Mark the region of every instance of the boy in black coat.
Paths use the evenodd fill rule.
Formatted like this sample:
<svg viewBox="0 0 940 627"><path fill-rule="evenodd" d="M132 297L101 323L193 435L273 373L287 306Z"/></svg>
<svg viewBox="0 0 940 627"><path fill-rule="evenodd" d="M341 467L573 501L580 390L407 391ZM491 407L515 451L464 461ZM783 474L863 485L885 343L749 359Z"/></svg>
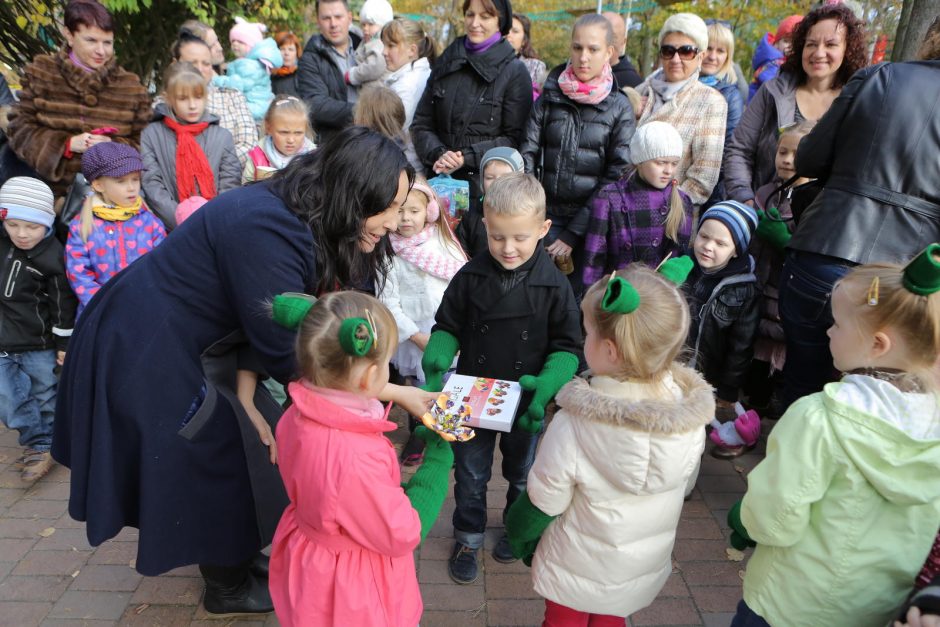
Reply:
<svg viewBox="0 0 940 627"><path fill-rule="evenodd" d="M530 175L515 173L498 178L488 189L484 202L484 223L487 230L489 253L476 256L457 273L446 291L422 362L430 391L442 389L442 376L459 350L458 374L519 381L526 392L519 407L528 407L518 416L510 432L500 436L503 476L509 483L505 512L526 487L546 404L576 372L582 339L578 306L568 281L541 246L551 222L545 219L545 194L538 181ZM486 522L486 493L498 431L477 428L475 439L454 445L456 510L453 519L456 543L449 565L450 578L459 583L471 583L478 577L477 550L482 546ZM505 562L515 561L504 534L493 551L494 560Z"/></svg>
<svg viewBox="0 0 940 627"><path fill-rule="evenodd" d="M686 294L692 318L687 345L694 348L692 363L716 389L720 408L730 409L736 401L753 354L753 346L759 322L759 291L751 257L747 253L751 237L758 224L758 218L754 209L736 201L725 201L716 204L703 213L693 245L694 266L686 284Z"/></svg>
<svg viewBox="0 0 940 627"><path fill-rule="evenodd" d="M56 366L62 364L74 322L77 303L66 278L63 246L53 235L54 214L52 190L39 179L28 177L12 177L0 189L0 217L3 221L3 233L0 237L1 280L4 288L0 294L0 416L8 428L17 429L24 452L18 462L22 469L21 477L24 482L33 482L47 473L52 465L51 450L57 381Z"/></svg>

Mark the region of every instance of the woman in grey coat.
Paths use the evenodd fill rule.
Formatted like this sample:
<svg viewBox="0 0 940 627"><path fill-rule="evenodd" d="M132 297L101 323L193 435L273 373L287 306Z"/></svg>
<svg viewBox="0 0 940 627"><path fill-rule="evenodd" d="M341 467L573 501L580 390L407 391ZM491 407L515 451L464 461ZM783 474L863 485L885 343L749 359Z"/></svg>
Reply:
<svg viewBox="0 0 940 627"><path fill-rule="evenodd" d="M208 199L240 185L241 169L231 133L219 126L219 117L205 111L206 88L201 75L191 64L176 62L168 70L166 81L166 100L155 108L154 121L145 128L141 137L141 152L145 168L142 177L142 189L149 206L165 224L168 231L176 226L175 211L180 202L196 195ZM203 155L188 151L186 147L191 147L190 138L194 140ZM203 170L206 161L213 180L208 180L208 173ZM185 157L185 162L177 162L181 154Z"/></svg>

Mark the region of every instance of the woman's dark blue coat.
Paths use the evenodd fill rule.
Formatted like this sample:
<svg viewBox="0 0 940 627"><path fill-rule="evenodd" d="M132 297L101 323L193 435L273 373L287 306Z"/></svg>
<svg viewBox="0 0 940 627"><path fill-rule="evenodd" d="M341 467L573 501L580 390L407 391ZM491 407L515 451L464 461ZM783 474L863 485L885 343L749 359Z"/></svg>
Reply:
<svg viewBox="0 0 940 627"><path fill-rule="evenodd" d="M263 370L283 383L295 373L294 333L273 323L267 308L274 294L289 291L311 292L316 283L314 243L310 228L261 183L228 192L208 203L171 234L165 242L110 281L85 309L72 337L58 392L53 453L56 460L72 469L69 511L74 519L87 522L88 541L94 546L116 535L125 526L140 528L136 569L144 575L155 575L186 564L235 565L248 559L269 542L277 521L287 501L276 467L265 461L267 452L248 423L237 418L233 396L236 347L250 348ZM260 386L256 401L268 420L276 421L278 410Z"/></svg>

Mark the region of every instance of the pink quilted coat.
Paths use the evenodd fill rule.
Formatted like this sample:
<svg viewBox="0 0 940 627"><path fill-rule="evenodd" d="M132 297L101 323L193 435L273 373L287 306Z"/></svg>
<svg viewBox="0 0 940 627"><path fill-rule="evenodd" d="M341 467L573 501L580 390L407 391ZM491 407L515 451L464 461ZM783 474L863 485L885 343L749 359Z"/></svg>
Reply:
<svg viewBox="0 0 940 627"><path fill-rule="evenodd" d="M416 626L423 610L412 552L420 542L421 521L400 485L400 473L395 449L383 433L396 428L379 402L348 393L293 382L288 388L294 404L280 420L276 433L280 471L291 501L281 519L274 540L270 566L269 586L278 618L283 627L345 626Z"/></svg>

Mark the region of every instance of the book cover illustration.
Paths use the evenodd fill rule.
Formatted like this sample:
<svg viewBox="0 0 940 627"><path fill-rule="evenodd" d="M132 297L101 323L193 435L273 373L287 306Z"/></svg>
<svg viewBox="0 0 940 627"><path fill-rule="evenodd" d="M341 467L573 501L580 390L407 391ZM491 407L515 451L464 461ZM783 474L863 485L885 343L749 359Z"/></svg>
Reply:
<svg viewBox="0 0 940 627"><path fill-rule="evenodd" d="M452 435L456 440L465 441L473 436L471 427L487 428L506 432L510 431L520 400L522 391L517 382L455 374L449 378L439 398L422 419L427 426L443 434Z"/></svg>

